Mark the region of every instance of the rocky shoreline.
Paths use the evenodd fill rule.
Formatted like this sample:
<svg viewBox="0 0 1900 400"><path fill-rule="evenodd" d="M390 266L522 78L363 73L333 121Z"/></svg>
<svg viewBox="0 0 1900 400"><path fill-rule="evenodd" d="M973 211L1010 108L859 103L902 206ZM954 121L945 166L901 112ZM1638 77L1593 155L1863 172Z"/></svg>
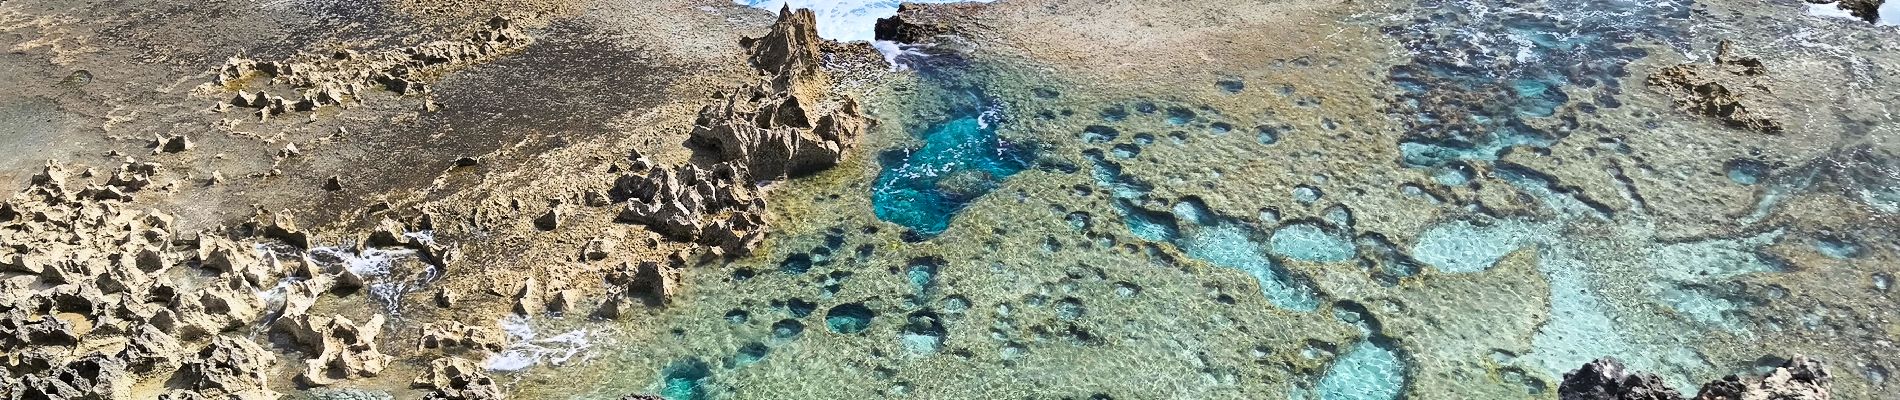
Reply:
<svg viewBox="0 0 1900 400"><path fill-rule="evenodd" d="M368 296L389 271L366 269L359 261L313 260L315 254L410 253L428 272L424 284L467 271L463 258L486 258L434 240L435 216L426 212L406 223L387 218L369 233L318 233L299 229L288 212L260 213L241 226L194 232L177 231L171 215L145 207L140 198L183 190L185 184L161 174L162 165L129 159L109 173L49 162L24 190L0 204L0 283L6 290L0 301L0 342L8 346L0 390L3 399L107 399L153 397L164 399L282 399L287 375L301 388L332 387L389 373L393 364L424 364L411 386L429 399L502 399L506 393L481 364L511 340L493 327L446 320L392 332L384 312L333 314L325 303ZM578 285L551 292L532 276L507 293L514 313L528 316L580 312L612 320L635 312L631 308L659 306L680 289L679 272L691 259L746 255L769 230L763 182L814 174L840 162L870 121L858 111L856 101L832 90L811 11L785 9L768 34L741 42L758 79L715 94L692 127L692 144L706 152L711 164L658 165L636 151L613 167L621 175L580 213L600 212L684 244L668 259L623 263L598 286ZM498 16L464 42L443 41L368 55L347 51L270 63L234 58L210 83L238 93L217 108L252 108L260 118L348 103L369 87L427 95L434 70L476 62L534 41ZM482 312L483 303L463 303L459 291L441 285L432 295L435 307ZM532 219L536 230L561 230L572 215L552 209ZM580 259L602 260L615 253L614 240L589 241ZM153 152L181 153L194 149L187 137L158 138ZM285 95L245 91L253 77L295 91ZM338 236L360 238L341 251L317 244ZM414 343L418 351L387 352L384 343ZM280 348L302 358L283 360L271 348Z"/></svg>

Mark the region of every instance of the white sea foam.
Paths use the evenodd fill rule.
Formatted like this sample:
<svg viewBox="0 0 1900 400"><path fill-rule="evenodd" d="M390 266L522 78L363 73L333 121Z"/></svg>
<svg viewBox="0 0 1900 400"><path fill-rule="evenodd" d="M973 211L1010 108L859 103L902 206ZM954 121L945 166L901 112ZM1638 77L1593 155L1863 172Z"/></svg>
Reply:
<svg viewBox="0 0 1900 400"><path fill-rule="evenodd" d="M739 4L751 7L775 11L788 4L793 8L804 8L813 10L818 19L818 32L821 37L843 41L852 41L857 40L870 41L874 39L874 27L876 19L894 16L901 1L897 0L734 0ZM988 2L992 0L961 1L957 0L905 0L912 3L939 3Z"/></svg>
<svg viewBox="0 0 1900 400"><path fill-rule="evenodd" d="M493 371L517 371L540 364L563 365L578 358L585 359L592 355L588 351L594 345L591 333L583 329L577 329L544 338L540 338L536 328L530 324L528 318L519 316L509 316L499 322L503 331L510 337L511 343L502 351L487 358L484 362L484 368Z"/></svg>
<svg viewBox="0 0 1900 400"><path fill-rule="evenodd" d="M1807 4L1808 14L1818 16L1834 18L1842 18L1854 20L1860 20L1852 15L1846 10L1839 8L1838 3L1816 4Z"/></svg>

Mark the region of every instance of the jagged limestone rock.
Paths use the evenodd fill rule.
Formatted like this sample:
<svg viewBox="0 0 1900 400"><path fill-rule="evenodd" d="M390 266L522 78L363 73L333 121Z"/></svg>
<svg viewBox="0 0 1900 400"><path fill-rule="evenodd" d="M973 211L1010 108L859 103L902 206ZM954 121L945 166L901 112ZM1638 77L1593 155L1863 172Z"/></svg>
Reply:
<svg viewBox="0 0 1900 400"><path fill-rule="evenodd" d="M412 382L412 387L431 390L422 398L426 400L498 400L506 398L499 385L477 364L468 360L456 357L444 357L431 361L429 369Z"/></svg>
<svg viewBox="0 0 1900 400"><path fill-rule="evenodd" d="M204 395L220 398L234 398L246 400L276 399L282 395L269 389L268 383L271 369L275 366L275 355L249 340L225 336L216 336L183 364L174 379L186 389L199 392Z"/></svg>

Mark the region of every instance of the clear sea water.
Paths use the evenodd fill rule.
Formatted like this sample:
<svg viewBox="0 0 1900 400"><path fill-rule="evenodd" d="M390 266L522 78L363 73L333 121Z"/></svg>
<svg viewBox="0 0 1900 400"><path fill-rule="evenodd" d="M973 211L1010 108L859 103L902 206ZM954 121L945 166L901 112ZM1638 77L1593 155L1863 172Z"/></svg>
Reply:
<svg viewBox="0 0 1900 400"><path fill-rule="evenodd" d="M679 304L633 324L652 334L591 347L588 368L529 367L517 378L526 392L596 399L647 391L673 399L774 398L1550 398L1563 373L1598 357L1616 357L1689 393L1698 382L1759 369L1798 352L1824 357L1851 391L1893 394L1893 358L1860 351L1897 339L1882 319L1891 314L1900 169L1891 128L1842 139L1841 149L1794 163L1748 158L1677 160L1637 134L1738 135L1668 108L1629 100L1644 84L1632 70L1660 58L1707 53L1708 41L1696 36L1692 2L1424 0L1375 26L1401 49L1396 64L1372 81L1388 93L1382 117L1398 127L1392 136L1352 135L1349 120L1219 109L1184 96L1075 94L1057 79L950 53L913 65L917 85L898 111L865 157L809 180L784 183L775 198L794 198L797 221L781 221L763 250L748 259L693 268ZM895 1L790 2L819 9L821 36L866 41L871 20L894 13ZM1295 87L1233 77L1190 90L1277 99L1292 109L1325 109ZM1679 201L1671 186L1749 194L1724 204ZM1687 223L1673 207L1706 207L1730 214L1716 223ZM1339 160L1362 170L1293 171L1301 157ZM1848 208L1855 219L1792 217L1817 204ZM1615 120L1608 110L1654 106L1639 122ZM783 1L739 2L776 11ZM1818 18L1791 4L1789 18ZM569 381L600 382L587 389L561 384Z"/></svg>

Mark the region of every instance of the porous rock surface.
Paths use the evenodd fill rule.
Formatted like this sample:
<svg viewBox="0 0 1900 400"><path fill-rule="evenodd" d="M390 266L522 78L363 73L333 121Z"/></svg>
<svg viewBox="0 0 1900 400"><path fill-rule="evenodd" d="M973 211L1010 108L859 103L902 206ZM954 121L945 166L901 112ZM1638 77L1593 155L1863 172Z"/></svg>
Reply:
<svg viewBox="0 0 1900 400"><path fill-rule="evenodd" d="M712 151L717 162L706 168L695 165L655 166L635 152L627 169L608 193L612 199L626 203L617 220L641 225L675 239L701 245L718 254L745 255L761 241L767 229L767 210L763 194L759 192L756 182L808 175L838 164L870 121L859 112L855 99L830 90L831 79L822 67L822 45L828 42L817 36L815 15L809 10L785 8L767 35L741 40L751 66L763 75L756 81L716 94L714 103L701 108L690 137L693 144Z"/></svg>
<svg viewBox="0 0 1900 400"><path fill-rule="evenodd" d="M1765 376L1745 378L1733 375L1703 385L1695 396L1687 399L1704 400L1829 400L1830 375L1819 361L1798 355ZM1629 370L1619 361L1612 358L1603 358L1591 362L1565 375L1558 389L1559 398L1563 400L1675 400L1686 399L1682 394L1671 388L1657 375Z"/></svg>
<svg viewBox="0 0 1900 400"><path fill-rule="evenodd" d="M1649 86L1670 96L1677 108L1683 111L1715 119L1725 126L1767 133L1780 133L1785 129L1775 116L1780 114L1762 101L1770 96L1770 91L1762 78L1769 71L1758 59L1737 54L1731 43L1724 41L1717 48L1717 53L1712 64L1683 64L1661 69L1647 78Z"/></svg>
<svg viewBox="0 0 1900 400"><path fill-rule="evenodd" d="M226 88L238 88L228 101L219 104L219 109L238 108L252 109L261 119L296 111L313 111L319 108L357 101L369 90L378 88L399 94L423 93L427 91L429 76L450 68L483 60L521 48L533 42L532 38L520 31L509 18L497 16L466 37L455 40L441 40L367 54L351 50L342 50L327 54L306 54L279 61L262 61L233 57L217 73L211 85ZM291 88L291 98L264 91L249 92L242 89L249 80L263 80L269 85Z"/></svg>
<svg viewBox="0 0 1900 400"><path fill-rule="evenodd" d="M842 94L828 93L830 79L821 67L823 39L817 36L815 15L809 10L785 8L770 32L761 38L743 40L741 44L748 49L750 65L765 75L760 81L737 87L720 94L719 101L702 108L691 135L695 143L717 149L721 160L741 162L754 180L769 180L810 174L836 165L867 124L854 99Z"/></svg>
<svg viewBox="0 0 1900 400"><path fill-rule="evenodd" d="M433 360L428 369L411 384L414 388L430 390L422 399L429 400L496 400L506 398L500 387L477 363L457 357L446 357Z"/></svg>

